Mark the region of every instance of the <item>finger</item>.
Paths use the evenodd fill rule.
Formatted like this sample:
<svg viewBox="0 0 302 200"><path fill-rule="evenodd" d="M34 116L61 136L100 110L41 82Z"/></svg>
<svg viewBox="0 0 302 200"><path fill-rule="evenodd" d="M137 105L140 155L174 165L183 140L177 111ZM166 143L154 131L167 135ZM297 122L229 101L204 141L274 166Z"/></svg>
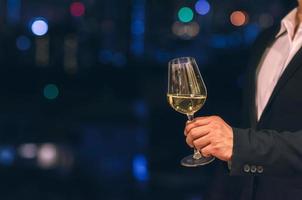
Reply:
<svg viewBox="0 0 302 200"><path fill-rule="evenodd" d="M185 133L186 135L189 131L190 132L191 129L199 126L203 126L209 124L210 122L210 118L208 117L200 117L195 119L191 122L187 122L185 129Z"/></svg>
<svg viewBox="0 0 302 200"><path fill-rule="evenodd" d="M212 148L210 144L200 150L201 154L205 157L208 157L212 156L211 151Z"/></svg>
<svg viewBox="0 0 302 200"><path fill-rule="evenodd" d="M193 139L189 134L186 138L186 142L192 149L194 147L193 140Z"/></svg>
<svg viewBox="0 0 302 200"><path fill-rule="evenodd" d="M186 123L186 125L184 130L184 134L186 137L188 133L187 129L188 131L187 127L189 126L190 127L195 127L195 125L193 125L194 121L189 121L189 119Z"/></svg>
<svg viewBox="0 0 302 200"><path fill-rule="evenodd" d="M195 147L195 148L199 150L204 148L209 145L210 145L211 142L209 137L207 134L206 136L199 138L195 140L193 140L193 144Z"/></svg>
<svg viewBox="0 0 302 200"><path fill-rule="evenodd" d="M184 135L187 136L186 127L187 125L191 123L192 122L188 120L186 123L186 125L184 131Z"/></svg>
<svg viewBox="0 0 302 200"><path fill-rule="evenodd" d="M192 121L204 120L209 119L213 116L205 116L201 117L197 117L193 119L195 120Z"/></svg>
<svg viewBox="0 0 302 200"><path fill-rule="evenodd" d="M191 136L193 140L195 140L206 135L210 132L210 126L208 125L204 125L206 126L201 126L194 128L191 129L190 132L187 133L187 137L189 135Z"/></svg>

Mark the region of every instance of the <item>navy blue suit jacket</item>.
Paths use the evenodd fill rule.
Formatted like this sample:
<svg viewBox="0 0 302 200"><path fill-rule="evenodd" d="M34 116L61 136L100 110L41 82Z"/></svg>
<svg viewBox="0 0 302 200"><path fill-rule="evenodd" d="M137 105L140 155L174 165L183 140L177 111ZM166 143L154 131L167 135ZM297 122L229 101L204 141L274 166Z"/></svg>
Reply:
<svg viewBox="0 0 302 200"><path fill-rule="evenodd" d="M241 190L240 195L240 199L249 200L302 200L302 48L298 51L285 70L278 82L263 113L259 122L256 121L255 100L255 95L256 71L260 61L266 49L273 43L276 34L280 28L278 27L273 27L260 34L251 52L248 74L246 78L247 84L244 90L244 115L244 128L234 128L234 144L231 170L230 174L236 176L243 176L244 180L244 184L240 185Z"/></svg>

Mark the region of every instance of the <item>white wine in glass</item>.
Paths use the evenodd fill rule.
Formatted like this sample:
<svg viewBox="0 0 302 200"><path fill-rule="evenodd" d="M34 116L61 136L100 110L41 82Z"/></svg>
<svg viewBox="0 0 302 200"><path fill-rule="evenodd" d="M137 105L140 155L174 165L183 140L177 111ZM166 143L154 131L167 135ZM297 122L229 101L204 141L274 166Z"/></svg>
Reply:
<svg viewBox="0 0 302 200"><path fill-rule="evenodd" d="M194 113L201 109L206 101L207 95L207 90L199 70L196 62L194 58L188 57L180 57L182 58L177 58L170 61L168 67L168 89L167 96L168 102L173 109L183 114L187 115L189 121L192 121L194 118ZM211 162L216 158L212 157L205 157L196 149L194 149L194 154L186 157L181 160L181 165L188 167L193 167L205 165Z"/></svg>

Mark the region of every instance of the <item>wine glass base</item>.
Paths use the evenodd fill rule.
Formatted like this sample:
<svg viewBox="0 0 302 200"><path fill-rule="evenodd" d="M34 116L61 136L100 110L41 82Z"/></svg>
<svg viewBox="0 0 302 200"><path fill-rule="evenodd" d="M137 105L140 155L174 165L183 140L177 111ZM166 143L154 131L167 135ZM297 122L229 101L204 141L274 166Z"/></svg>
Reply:
<svg viewBox="0 0 302 200"><path fill-rule="evenodd" d="M193 155L189 155L191 156L187 156L181 160L181 165L187 167L192 167L203 166L208 164L215 160L215 157L211 156L212 157L202 157L199 159L195 159L194 160Z"/></svg>

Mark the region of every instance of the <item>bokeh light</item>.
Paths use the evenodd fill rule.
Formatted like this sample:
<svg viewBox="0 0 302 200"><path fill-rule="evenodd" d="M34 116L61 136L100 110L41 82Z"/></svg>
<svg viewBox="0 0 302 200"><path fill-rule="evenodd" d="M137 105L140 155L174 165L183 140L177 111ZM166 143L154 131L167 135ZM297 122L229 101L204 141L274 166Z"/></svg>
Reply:
<svg viewBox="0 0 302 200"><path fill-rule="evenodd" d="M76 17L80 17L84 15L85 13L85 5L83 3L79 2L73 2L70 6L70 12L72 16Z"/></svg>
<svg viewBox="0 0 302 200"><path fill-rule="evenodd" d="M145 26L144 21L140 20L134 20L131 26L131 30L132 34L137 35L139 35L144 34L145 30Z"/></svg>
<svg viewBox="0 0 302 200"><path fill-rule="evenodd" d="M56 146L52 144L43 144L40 148L38 152L38 165L42 168L49 169L47 168L52 168L56 166L58 161L58 152Z"/></svg>
<svg viewBox="0 0 302 200"><path fill-rule="evenodd" d="M246 44L252 44L254 42L261 30L261 29L258 24L254 23L252 23L250 24L245 27L244 28L244 39Z"/></svg>
<svg viewBox="0 0 302 200"><path fill-rule="evenodd" d="M197 13L201 15L205 15L209 13L210 9L210 5L208 1L204 0L198 0L195 5L195 9Z"/></svg>
<svg viewBox="0 0 302 200"><path fill-rule="evenodd" d="M27 159L32 159L36 157L37 155L37 146L34 144L24 144L20 146L18 151L20 156Z"/></svg>
<svg viewBox="0 0 302 200"><path fill-rule="evenodd" d="M33 34L37 36L42 36L46 34L47 34L48 30L48 24L47 20L46 20L43 18L36 18L31 24L31 29Z"/></svg>
<svg viewBox="0 0 302 200"><path fill-rule="evenodd" d="M132 54L139 57L143 55L145 50L145 25L146 21L145 14L146 9L145 8L146 4L146 0L135 0L131 2L133 3L132 4L131 21L131 38L130 49Z"/></svg>
<svg viewBox="0 0 302 200"><path fill-rule="evenodd" d="M15 159L15 151L13 147L7 146L3 146L5 147L0 147L0 164L7 166L11 166L14 163Z"/></svg>
<svg viewBox="0 0 302 200"><path fill-rule="evenodd" d="M191 39L199 34L200 28L199 24L195 22L187 23L185 23L175 22L172 27L172 32L176 35L183 39Z"/></svg>
<svg viewBox="0 0 302 200"><path fill-rule="evenodd" d="M178 15L178 17L180 21L185 23L189 22L193 20L194 14L191 8L187 7L183 7L179 10Z"/></svg>
<svg viewBox="0 0 302 200"><path fill-rule="evenodd" d="M43 93L45 98L49 99L50 100L56 99L57 98L59 94L59 90L57 86L54 84L49 84L45 86L44 89Z"/></svg>
<svg viewBox="0 0 302 200"><path fill-rule="evenodd" d="M7 19L8 23L13 24L14 24L18 23L21 17L21 11L22 5L21 0L7 0L6 2L7 10L6 15L7 13Z"/></svg>
<svg viewBox="0 0 302 200"><path fill-rule="evenodd" d="M235 11L231 14L230 19L231 23L235 26L242 26L247 24L249 19L248 14L246 12L242 11Z"/></svg>
<svg viewBox="0 0 302 200"><path fill-rule="evenodd" d="M132 168L134 178L138 181L148 181L149 177L148 167L148 163L146 157L144 155L138 154L140 155L136 155L133 159Z"/></svg>
<svg viewBox="0 0 302 200"><path fill-rule="evenodd" d="M23 36L19 36L16 40L16 45L19 50L24 51L28 50L31 46L31 42L29 38L25 36L21 35Z"/></svg>

